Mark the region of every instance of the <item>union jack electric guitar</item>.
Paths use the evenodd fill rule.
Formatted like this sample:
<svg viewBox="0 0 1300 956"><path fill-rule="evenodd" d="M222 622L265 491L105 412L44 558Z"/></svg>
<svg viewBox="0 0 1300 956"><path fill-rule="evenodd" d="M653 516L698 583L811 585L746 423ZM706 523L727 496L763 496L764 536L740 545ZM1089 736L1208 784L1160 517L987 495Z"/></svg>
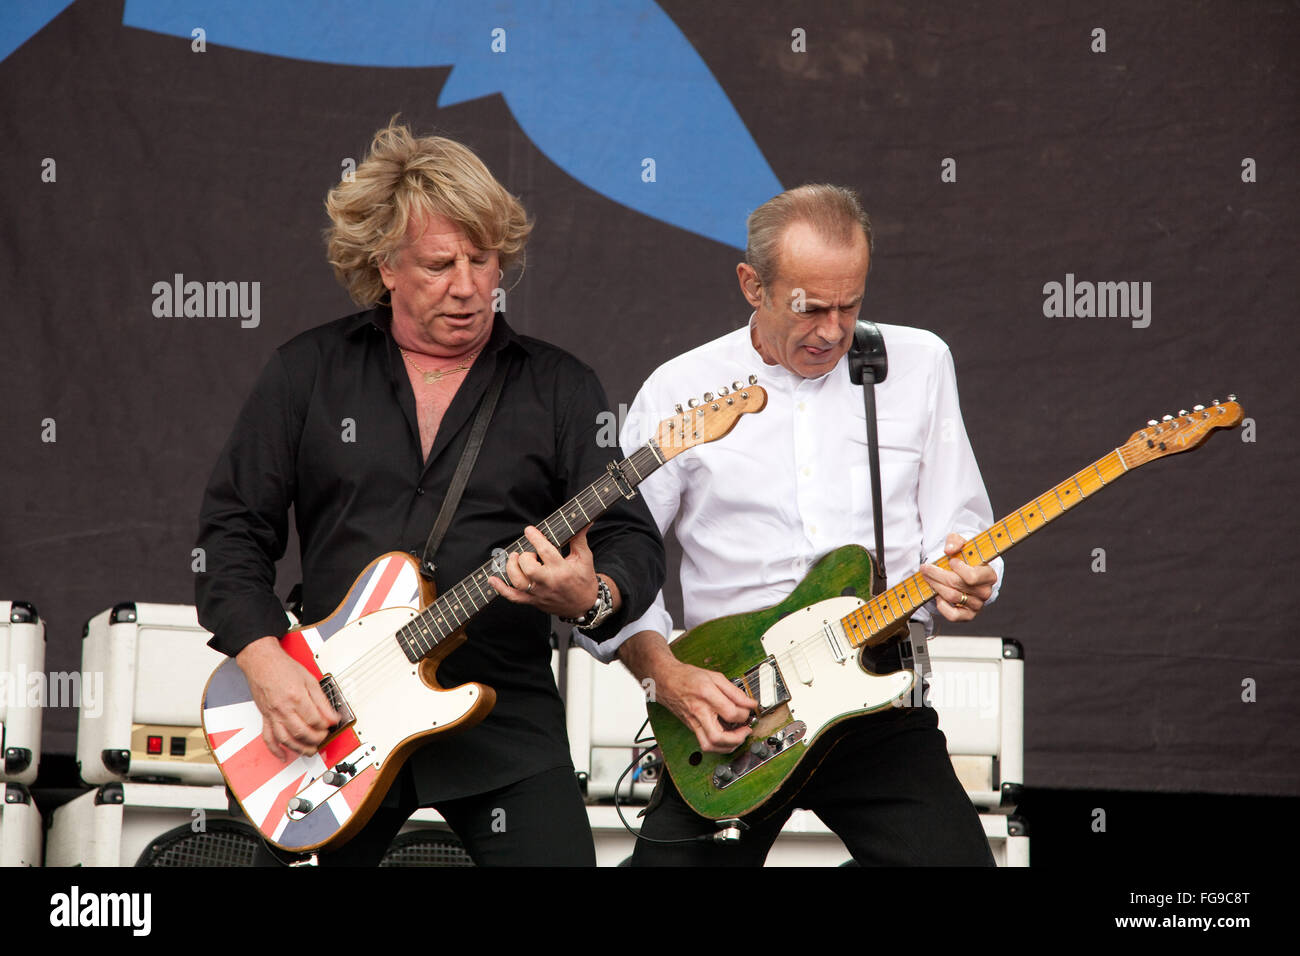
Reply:
<svg viewBox="0 0 1300 956"><path fill-rule="evenodd" d="M439 598L419 573L417 560L404 552L391 552L376 559L363 571L333 614L317 623L289 631L280 646L319 680L323 692L343 718L315 755L280 761L262 741L263 721L240 667L230 658L214 671L205 688L202 711L205 739L227 783L249 819L269 842L288 851L303 852L341 845L367 822L407 757L432 735L469 728L482 719L495 703L495 690L476 682L444 690L435 680L439 663L466 639L464 624L498 596L487 579L498 572L499 555L485 563ZM655 437L536 526L558 549L648 476L682 451L724 437L743 414L762 410L768 397L752 375L747 386L736 383L674 415L659 424ZM504 551L508 554L534 550L522 536Z"/></svg>

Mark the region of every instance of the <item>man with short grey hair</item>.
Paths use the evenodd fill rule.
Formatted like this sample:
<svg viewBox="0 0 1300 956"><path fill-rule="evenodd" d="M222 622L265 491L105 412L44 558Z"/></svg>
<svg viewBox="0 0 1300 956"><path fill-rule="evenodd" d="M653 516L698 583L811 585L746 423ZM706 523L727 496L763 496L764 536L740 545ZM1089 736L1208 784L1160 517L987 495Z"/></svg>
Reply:
<svg viewBox="0 0 1300 956"><path fill-rule="evenodd" d="M636 422L657 420L689 382L743 379L756 370L770 398L765 411L740 423L733 434L704 454L679 456L640 487L663 533L673 527L683 550L682 585L686 626L778 604L791 594L818 558L844 544L865 544L874 540L863 400L846 366L871 260L870 222L852 191L835 186L813 185L787 191L756 210L749 220L749 248L736 276L753 313L747 326L670 361L651 375L633 403L623 437L625 448L636 442ZM760 865L794 806L815 810L862 864L991 864L992 858L976 813L954 775L933 709L901 707L851 719L830 730L802 762L817 771L745 818L748 828L734 845L704 841L717 827L689 807L667 773L656 792L634 855L636 864ZM933 604L947 620L968 621L995 597L1001 565L969 566L959 558L963 540L992 524L991 508L962 423L951 356L943 341L923 330L883 325L891 372L877 388L884 538L891 584L919 570L936 593ZM672 625L660 595L651 609L608 643L638 679L653 682L654 698L694 732L701 751L726 754L747 741L756 703L725 675L676 660L666 640ZM926 563L946 554L952 557L947 569Z"/></svg>

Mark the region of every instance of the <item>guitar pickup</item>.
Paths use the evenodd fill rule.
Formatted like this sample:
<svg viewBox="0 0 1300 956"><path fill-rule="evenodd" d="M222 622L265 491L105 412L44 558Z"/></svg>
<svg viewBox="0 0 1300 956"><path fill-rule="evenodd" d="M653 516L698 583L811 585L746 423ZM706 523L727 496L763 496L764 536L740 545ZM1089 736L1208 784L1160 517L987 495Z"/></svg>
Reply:
<svg viewBox="0 0 1300 956"><path fill-rule="evenodd" d="M773 657L769 656L754 667L746 671L744 675L733 680L734 684L759 704L755 717L760 717L770 712L789 700L790 696L782 674Z"/></svg>
<svg viewBox="0 0 1300 956"><path fill-rule="evenodd" d="M332 735L342 728L355 721L355 717L332 675L327 675L318 682L322 691L333 708L339 713L341 718L339 723L329 728L328 734Z"/></svg>
<svg viewBox="0 0 1300 956"><path fill-rule="evenodd" d="M725 789L747 774L762 766L770 760L801 741L807 733L806 724L802 721L794 721L767 738L754 740L746 750L728 763L719 765L714 769L711 779L714 786L718 789Z"/></svg>

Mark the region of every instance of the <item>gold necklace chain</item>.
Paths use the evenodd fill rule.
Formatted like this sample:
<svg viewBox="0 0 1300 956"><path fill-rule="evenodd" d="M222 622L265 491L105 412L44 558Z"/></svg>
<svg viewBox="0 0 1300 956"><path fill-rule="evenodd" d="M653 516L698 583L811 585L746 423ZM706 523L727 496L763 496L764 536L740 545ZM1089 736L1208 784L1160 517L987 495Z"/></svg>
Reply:
<svg viewBox="0 0 1300 956"><path fill-rule="evenodd" d="M439 370L425 370L419 366L405 349L399 346L399 350L407 361L419 372L423 375L425 383L431 384L437 382L445 376L469 369L478 352L473 353L463 362L454 368Z"/></svg>

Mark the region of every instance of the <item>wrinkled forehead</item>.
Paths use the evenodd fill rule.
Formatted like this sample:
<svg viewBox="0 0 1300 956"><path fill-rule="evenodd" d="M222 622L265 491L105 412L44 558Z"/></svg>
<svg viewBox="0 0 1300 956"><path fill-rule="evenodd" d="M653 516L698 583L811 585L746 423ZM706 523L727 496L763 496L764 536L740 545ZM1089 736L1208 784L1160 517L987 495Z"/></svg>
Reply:
<svg viewBox="0 0 1300 956"><path fill-rule="evenodd" d="M870 256L865 235L857 227L846 237L828 237L807 223L795 222L789 226L783 234L776 266L778 284L803 288L808 295L841 296L861 293L870 265Z"/></svg>

